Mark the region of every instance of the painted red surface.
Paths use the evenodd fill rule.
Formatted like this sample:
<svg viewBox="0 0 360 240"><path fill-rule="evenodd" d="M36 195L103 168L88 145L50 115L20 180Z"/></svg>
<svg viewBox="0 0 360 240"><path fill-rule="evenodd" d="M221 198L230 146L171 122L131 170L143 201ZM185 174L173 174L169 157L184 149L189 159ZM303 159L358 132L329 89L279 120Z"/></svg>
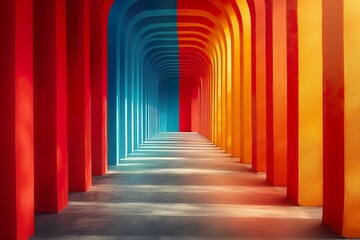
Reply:
<svg viewBox="0 0 360 240"><path fill-rule="evenodd" d="M108 16L113 0L99 0L95 1L91 1L91 7L90 5L91 15L90 41L91 51L91 118L92 160L92 175L95 176L104 175L107 170L108 155L107 130L107 52Z"/></svg>
<svg viewBox="0 0 360 240"><path fill-rule="evenodd" d="M194 41L194 42L182 40L180 36L179 40L180 56L179 55L180 69L180 78L179 85L180 92L179 96L180 122L180 131L187 132L191 132L198 131L197 125L199 125L200 117L200 109L198 103L197 94L193 93L193 89L197 87L199 83L206 73L207 68L206 63L207 57L205 57L203 52L199 51L200 50L194 47L203 47ZM183 37L192 37L195 41L196 37L195 34L193 35L180 35ZM189 47L182 47L182 45L188 45L191 44L195 45L193 48ZM192 99L196 97L196 102ZM202 115L202 119L205 117Z"/></svg>
<svg viewBox="0 0 360 240"><path fill-rule="evenodd" d="M191 96L190 88L189 84L182 78L180 78L179 85L179 92L180 90L179 97L179 125L179 131L182 132L191 132L191 101L190 94Z"/></svg>
<svg viewBox="0 0 360 240"><path fill-rule="evenodd" d="M101 135L102 141L102 158L101 167L102 165L101 173L104 174L106 173L108 166L108 119L108 71L107 67L108 63L108 20L110 10L114 0L105 0L105 1L102 7L102 16L101 23L102 21L101 36L102 36L101 47L102 49L101 54L102 64L101 62L102 70L102 76L101 74L102 82L102 123L101 127L102 131Z"/></svg>
<svg viewBox="0 0 360 240"><path fill-rule="evenodd" d="M104 174L102 168L102 163L103 159L102 152L102 115L103 117L102 108L102 69L101 60L102 62L101 53L102 49L101 42L102 38L101 34L102 30L102 10L103 0L99 1L91 1L90 8L91 17L90 22L91 26L90 30L91 62L91 127L91 131L92 171L92 175L96 176Z"/></svg>
<svg viewBox="0 0 360 240"><path fill-rule="evenodd" d="M15 93L16 95L15 88L15 45L15 1L0 1L0 26L2 34L9 36L7 38L1 37L0 40L0 65L5 67L0 67L0 77L3 79L0 82L0 110L1 114L0 123L0 130L2 134L0 136L0 150L3 158L0 177L0 207L3 217L0 218L0 232L4 233L4 237L8 238L8 239L16 237L17 226L16 207L16 171L15 158L16 154L15 149Z"/></svg>
<svg viewBox="0 0 360 240"><path fill-rule="evenodd" d="M35 113L34 121L35 141L35 211L38 213L56 213L60 211L67 205L68 199L68 164L67 141L67 93L66 62L66 51L62 50L66 48L66 38L65 1L62 0L43 2L44 1L34 0L34 52L35 56L34 67L34 105Z"/></svg>
<svg viewBox="0 0 360 240"><path fill-rule="evenodd" d="M339 234L342 234L343 228L344 200L344 106L344 52L343 27L343 1L330 0L332 1L323 2L323 61L323 70L324 92L323 96L324 112L324 148L323 152L324 162L323 209L323 222L328 225Z"/></svg>
<svg viewBox="0 0 360 240"><path fill-rule="evenodd" d="M0 209L2 216L0 219L0 229L1 237L5 239L28 239L34 232L34 177L33 166L34 162L33 121L33 47L32 0L17 0L15 1L2 1L0 4L0 25L3 36L0 40L0 53L2 57L0 61L0 75L1 79L0 88L0 109L1 113L0 128L1 132L0 141L0 149L2 156L2 171L0 175Z"/></svg>
<svg viewBox="0 0 360 240"><path fill-rule="evenodd" d="M107 26L107 22L108 16L113 0L98 0L96 1L91 1L90 11L91 15L90 41L91 51L91 118L92 168L92 175L94 176L105 175L107 168L107 91L107 33L108 35Z"/></svg>
<svg viewBox="0 0 360 240"><path fill-rule="evenodd" d="M191 131L194 132L198 132L200 123L199 121L200 115L199 102L199 98L198 93L199 89L198 89L197 85L194 85L191 90Z"/></svg>
<svg viewBox="0 0 360 240"><path fill-rule="evenodd" d="M201 118L203 122L200 123L200 131L198 132L204 136L209 139L211 139L211 109L210 88L210 82L209 73L207 73L203 80L203 90L201 96L201 101L200 105L201 111ZM211 72L211 69L209 65L209 72Z"/></svg>
<svg viewBox="0 0 360 240"><path fill-rule="evenodd" d="M180 92L179 96L180 122L180 131L187 132L194 131L194 126L198 125L200 109L198 105L193 105L195 104L192 99L193 93L193 88L197 86L206 73L207 66L206 57L203 52L195 47L205 47L195 41L197 35L195 33L191 34L183 34L179 33L179 44L180 52L179 56L180 68L180 78L179 85ZM183 38L192 39L194 40L182 40ZM193 47L188 47L188 45L193 45Z"/></svg>
<svg viewBox="0 0 360 240"><path fill-rule="evenodd" d="M297 19L297 1L289 1L287 7L288 31L287 35L288 39L288 52L289 50L288 59L288 140L289 138L288 145L288 184L287 195L295 204L299 204L298 167L299 169L298 158L298 137L299 125L298 121L299 117L299 103L298 98L299 94L298 73L298 66L297 62L298 56L298 42Z"/></svg>
<svg viewBox="0 0 360 240"><path fill-rule="evenodd" d="M91 186L91 136L90 93L90 0L81 0L77 1L67 0L67 42L68 46L67 50L68 56L68 139L69 161L69 189L71 192L78 191L85 191Z"/></svg>
<svg viewBox="0 0 360 240"><path fill-rule="evenodd" d="M57 13L56 18L57 39L56 54L57 58L56 63L57 72L56 73L57 77L60 81L57 81L57 101L56 99L57 107L57 143L58 145L56 153L58 163L62 162L57 167L57 178L62 180L57 182L58 202L58 212L66 206L68 201L67 197L68 191L68 145L67 132L68 128L67 117L67 55L65 50L67 47L66 42L66 13L66 0L56 0L56 9Z"/></svg>
<svg viewBox="0 0 360 240"><path fill-rule="evenodd" d="M273 179L274 175L273 171L274 165L273 144L274 146L273 125L273 1L271 0L269 1L265 1L265 8L266 30L266 67L267 65L266 72L266 103L267 101L266 115L267 123L266 121L267 141L267 153L266 157L267 161L267 179Z"/></svg>
<svg viewBox="0 0 360 240"><path fill-rule="evenodd" d="M252 169L256 172L266 172L266 58L265 45L266 41L265 30L265 1L263 0L256 1L252 0L247 0L251 16L252 28L252 80L252 105L253 147Z"/></svg>
<svg viewBox="0 0 360 240"><path fill-rule="evenodd" d="M33 216L34 212L34 194L33 190L34 186L33 158L34 154L33 129L33 43L32 39L33 35L32 31L33 27L32 4L32 0L16 0L15 23L15 84L15 143L16 187L17 233L19 239L24 239L32 235L34 228L34 220Z"/></svg>
<svg viewBox="0 0 360 240"><path fill-rule="evenodd" d="M258 167L257 154L257 113L256 108L257 102L257 92L256 85L257 87L256 68L256 62L257 58L256 53L256 15L254 1L252 0L248 0L247 3L248 3L251 19L251 40L252 54L251 59L252 63L252 73L251 71L252 79L251 83L252 95L252 105L251 103L252 109L252 167L255 172Z"/></svg>

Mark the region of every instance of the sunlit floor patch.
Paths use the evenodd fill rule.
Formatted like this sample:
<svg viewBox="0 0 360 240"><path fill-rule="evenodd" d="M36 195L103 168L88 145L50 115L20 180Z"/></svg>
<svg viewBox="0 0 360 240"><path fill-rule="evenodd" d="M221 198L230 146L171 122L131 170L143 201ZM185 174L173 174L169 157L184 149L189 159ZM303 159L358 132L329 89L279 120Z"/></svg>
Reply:
<svg viewBox="0 0 360 240"><path fill-rule="evenodd" d="M244 193L248 194L251 193L264 193L269 192L274 193L272 187L265 186L263 187L259 187L255 188L251 186L191 186L187 186L165 185L124 185L120 188L115 189L116 184L111 184L107 185L96 185L91 189L94 191L109 191L109 188L114 188L112 191L121 191L125 193L126 191L143 192L171 193L173 192L178 193L216 193L220 194L229 193L229 194ZM282 188L279 192L275 192L275 194L283 196L286 188Z"/></svg>
<svg viewBox="0 0 360 240"><path fill-rule="evenodd" d="M88 192L70 194L69 206L58 215L36 215L36 234L34 239L179 239L326 239L337 239L335 235L321 223L321 208L307 208L295 206L286 198L286 189L279 187L275 188L266 183L265 175L252 172L250 165L239 163L239 159L229 157L201 136L193 133L163 133L149 140L146 146L159 151L142 150L121 161L119 165L110 167L107 176L94 178L94 185ZM172 149L177 150L173 152L165 151Z"/></svg>
<svg viewBox="0 0 360 240"><path fill-rule="evenodd" d="M99 209L105 214L110 212L115 211L123 215L139 215L144 216L148 215L167 216L208 217L236 217L249 218L253 217L258 218L283 218L287 219L289 216L293 216L298 219L312 219L317 218L320 222L321 216L321 209L313 209L312 214L309 213L296 206L277 206L255 205L239 205L231 204L233 205L217 204L197 204L151 203L109 203L105 204L96 202L81 202L73 201L69 204L74 207L80 207L84 206Z"/></svg>
<svg viewBox="0 0 360 240"><path fill-rule="evenodd" d="M163 168L161 169L150 169L132 170L126 169L117 171L118 173L127 174L186 174L224 174L222 173L229 174L236 174L236 172L223 170L209 169L200 169L184 168L178 169L180 168Z"/></svg>

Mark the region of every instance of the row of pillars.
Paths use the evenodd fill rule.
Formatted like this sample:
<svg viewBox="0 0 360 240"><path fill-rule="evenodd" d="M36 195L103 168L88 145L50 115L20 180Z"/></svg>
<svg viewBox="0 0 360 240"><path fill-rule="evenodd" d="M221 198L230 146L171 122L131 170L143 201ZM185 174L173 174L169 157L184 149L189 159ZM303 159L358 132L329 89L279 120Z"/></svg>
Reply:
<svg viewBox="0 0 360 240"><path fill-rule="evenodd" d="M107 167L107 139L106 132L107 110L107 48L107 15L111 5L110 1L102 0L46 0L16 0L12 1L0 1L0 27L2 34L0 41L0 133L0 154L1 158L0 191L0 239L27 239L34 234L34 213L56 213L65 208L68 202L68 192L86 191L90 187L92 176L105 174Z"/></svg>
<svg viewBox="0 0 360 240"><path fill-rule="evenodd" d="M252 167L255 172L267 172L267 181L273 185L287 186L287 195L294 203L305 206L323 206L323 222L340 235L347 237L360 237L360 120L360 87L359 83L360 47L360 6L358 1L318 0L248 0L252 18L252 49L253 66L252 70L253 82L253 140Z"/></svg>

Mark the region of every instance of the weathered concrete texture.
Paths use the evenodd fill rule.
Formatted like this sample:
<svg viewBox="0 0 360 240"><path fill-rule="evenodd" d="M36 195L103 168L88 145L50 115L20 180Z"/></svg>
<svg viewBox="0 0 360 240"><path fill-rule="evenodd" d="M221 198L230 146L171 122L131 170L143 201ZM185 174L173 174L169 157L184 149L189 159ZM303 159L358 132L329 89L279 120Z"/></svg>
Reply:
<svg viewBox="0 0 360 240"><path fill-rule="evenodd" d="M253 173L250 165L239 163L239 159L232 158L202 137L194 133L165 133L152 138L127 160L122 160L120 165L110 168L109 174L104 177L94 179L94 185L89 192L71 194L69 206L58 215L36 215L36 234L34 239L240 239L334 239L338 237L321 224L321 208L306 208L294 206L285 198L285 188L275 188L266 184L265 175Z"/></svg>

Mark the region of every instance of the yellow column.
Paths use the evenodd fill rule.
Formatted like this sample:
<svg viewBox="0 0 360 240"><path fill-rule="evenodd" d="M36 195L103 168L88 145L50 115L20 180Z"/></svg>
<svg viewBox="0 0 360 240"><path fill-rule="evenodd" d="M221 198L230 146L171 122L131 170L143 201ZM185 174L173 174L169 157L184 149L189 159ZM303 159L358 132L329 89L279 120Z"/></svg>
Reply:
<svg viewBox="0 0 360 240"><path fill-rule="evenodd" d="M345 237L360 238L360 96L360 35L360 2L357 0L346 0L344 3L344 84L345 97L344 108L344 140L345 184L345 191L343 233Z"/></svg>
<svg viewBox="0 0 360 240"><path fill-rule="evenodd" d="M322 204L322 176L323 143L322 133L323 125L322 78L323 71L322 60L322 0L302 0L298 2L298 32L299 64L299 134L299 154L298 166L299 170L299 205L310 205L317 206Z"/></svg>

